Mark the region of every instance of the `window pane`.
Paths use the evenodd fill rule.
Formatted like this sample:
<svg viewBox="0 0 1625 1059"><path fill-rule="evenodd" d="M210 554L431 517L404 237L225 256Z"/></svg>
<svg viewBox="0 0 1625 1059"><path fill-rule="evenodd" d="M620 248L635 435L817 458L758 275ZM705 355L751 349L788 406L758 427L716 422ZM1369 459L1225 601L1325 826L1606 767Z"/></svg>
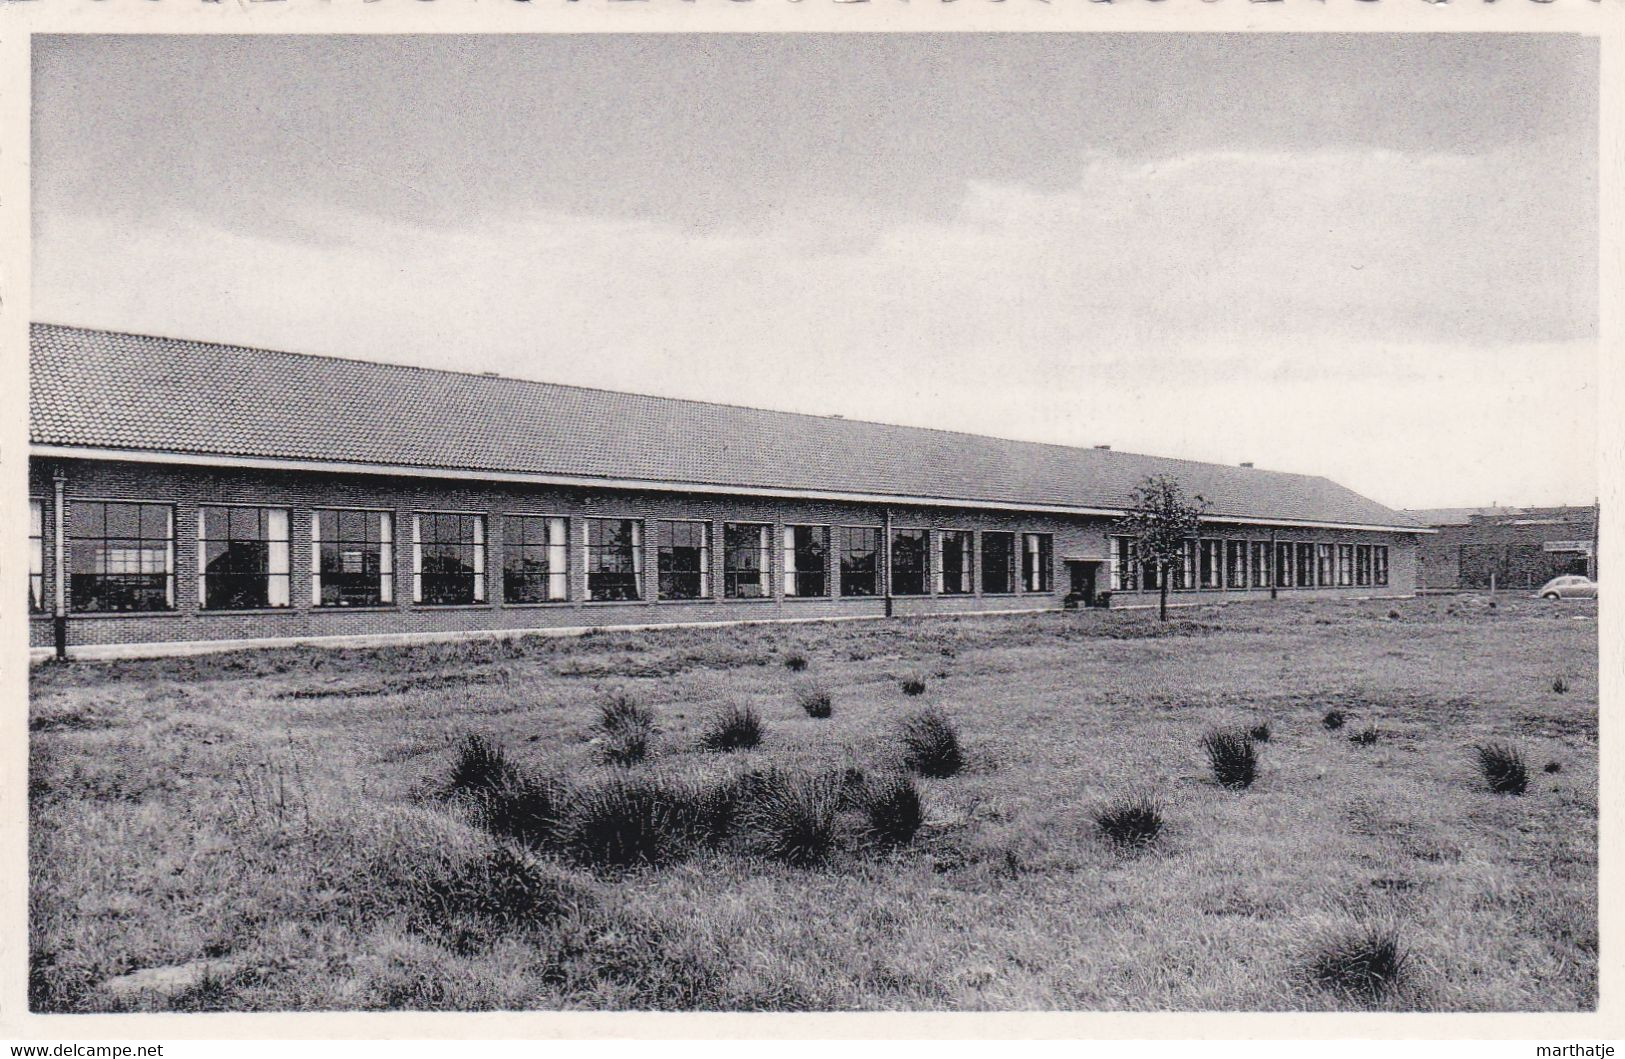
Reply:
<svg viewBox="0 0 1625 1059"><path fill-rule="evenodd" d="M1013 590L1012 579L1014 540L1013 534L1006 532L988 532L982 534L982 580L984 593L1008 593Z"/></svg>

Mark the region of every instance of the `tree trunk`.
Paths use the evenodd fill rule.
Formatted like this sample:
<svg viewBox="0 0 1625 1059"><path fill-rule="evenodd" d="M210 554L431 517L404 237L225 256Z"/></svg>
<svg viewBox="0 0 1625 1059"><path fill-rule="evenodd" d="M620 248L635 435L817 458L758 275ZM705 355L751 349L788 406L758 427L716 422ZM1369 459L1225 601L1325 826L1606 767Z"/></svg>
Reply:
<svg viewBox="0 0 1625 1059"><path fill-rule="evenodd" d="M1168 565L1164 563L1160 565L1159 580L1159 621L1166 622L1167 618L1168 578Z"/></svg>

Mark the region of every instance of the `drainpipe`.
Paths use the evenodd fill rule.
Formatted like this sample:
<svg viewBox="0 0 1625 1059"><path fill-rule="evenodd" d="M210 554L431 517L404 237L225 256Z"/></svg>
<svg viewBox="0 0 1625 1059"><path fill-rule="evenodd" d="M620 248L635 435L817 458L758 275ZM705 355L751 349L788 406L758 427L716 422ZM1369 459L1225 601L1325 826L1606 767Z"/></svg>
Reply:
<svg viewBox="0 0 1625 1059"><path fill-rule="evenodd" d="M58 467L53 474L54 490L54 563L53 625L55 656L58 661L67 661L67 632L65 570L65 540L64 495L66 474Z"/></svg>

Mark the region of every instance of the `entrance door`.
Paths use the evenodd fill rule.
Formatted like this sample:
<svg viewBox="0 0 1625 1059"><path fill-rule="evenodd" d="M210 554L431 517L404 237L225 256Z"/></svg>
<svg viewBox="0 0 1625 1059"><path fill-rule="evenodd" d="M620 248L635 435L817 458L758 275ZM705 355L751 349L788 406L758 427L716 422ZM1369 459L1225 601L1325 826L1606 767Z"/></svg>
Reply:
<svg viewBox="0 0 1625 1059"><path fill-rule="evenodd" d="M1095 600L1095 589L1096 572L1101 564L1097 562L1077 561L1068 560L1066 564L1068 569L1070 595L1086 606L1092 606Z"/></svg>

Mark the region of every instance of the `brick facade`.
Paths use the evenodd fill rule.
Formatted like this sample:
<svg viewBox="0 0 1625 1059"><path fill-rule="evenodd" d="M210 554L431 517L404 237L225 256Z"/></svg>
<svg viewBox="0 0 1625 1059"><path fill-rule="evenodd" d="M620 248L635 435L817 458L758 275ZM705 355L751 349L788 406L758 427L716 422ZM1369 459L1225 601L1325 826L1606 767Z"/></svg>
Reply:
<svg viewBox="0 0 1625 1059"><path fill-rule="evenodd" d="M1521 509L1504 514L1471 516L1465 523L1435 525L1436 534L1423 538L1418 557L1418 588L1430 590L1488 589L1493 572L1497 587L1511 589L1532 589L1561 574L1597 575L1595 545L1598 517L1595 506L1540 509ZM1592 545L1589 550L1548 550L1548 544L1568 546L1577 542Z"/></svg>
<svg viewBox="0 0 1625 1059"><path fill-rule="evenodd" d="M30 496L44 501L44 614L31 621L31 647L48 648L52 641L51 605L55 590L53 474L65 474L65 500L133 500L173 505L175 519L175 609L161 612L68 615L68 644L78 646L441 634L760 620L783 620L1057 609L1071 588L1067 559L1095 562L1097 590L1108 586L1110 519L1049 513L680 493L551 487L491 482L300 471L271 471L114 461L36 458L30 462ZM828 548L824 597L784 597L782 527L790 525L885 527L968 531L976 535L971 594L937 595L933 578L924 596L840 597L837 541ZM290 510L292 606L242 612L206 611L198 605L198 509L201 504L253 504ZM312 509L354 506L394 511L394 604L379 607L325 608L311 605ZM476 512L486 515L487 603L438 607L412 603L411 516L428 511ZM502 515L511 513L559 515L569 519L569 600L526 605L502 602ZM584 517L631 517L645 522L640 601L586 601ZM710 528L710 600L657 601L657 550L651 522L665 518L708 521ZM980 580L981 534L994 531L1021 533L1050 534L1051 590L1023 592L1018 550L1013 593L985 594ZM759 599L723 599L723 522L755 522L773 525L769 595ZM1280 598L1407 594L1415 581L1415 535L1399 533L1280 528L1280 539L1388 544L1391 552L1388 587L1281 589ZM1265 590L1172 592L1175 603L1270 598ZM1212 537L1267 538L1268 527L1215 526ZM1156 594L1114 593L1113 606L1151 604ZM936 563L939 534L931 533L932 564ZM886 584L884 548L880 583Z"/></svg>

